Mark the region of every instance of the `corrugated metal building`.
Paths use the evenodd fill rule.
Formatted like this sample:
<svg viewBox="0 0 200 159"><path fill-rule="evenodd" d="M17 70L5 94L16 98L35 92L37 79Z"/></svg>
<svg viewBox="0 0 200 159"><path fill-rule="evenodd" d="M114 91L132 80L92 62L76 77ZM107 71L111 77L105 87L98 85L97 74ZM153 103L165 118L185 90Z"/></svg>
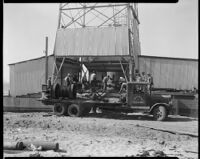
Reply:
<svg viewBox="0 0 200 159"><path fill-rule="evenodd" d="M11 96L26 95L24 94L31 93L36 93L40 91L41 91L41 86L44 82L45 83L45 59L44 57L39 57L41 58L33 59L29 60L11 64L9 64L10 68L10 92ZM51 70L52 70L53 62L53 56L49 56L48 60L49 66L48 70ZM50 77L51 72L49 71L49 74L48 74Z"/></svg>
<svg viewBox="0 0 200 159"><path fill-rule="evenodd" d="M190 90L194 87L198 88L198 60L196 59L176 58L165 57L147 56L142 55L138 57L139 68L140 72L144 72L153 74L154 83L154 87L159 88L169 88L180 89L184 90L185 89Z"/></svg>
<svg viewBox="0 0 200 159"><path fill-rule="evenodd" d="M42 84L46 83L45 78L45 56L38 58L20 62L11 64L9 64L10 68L10 95L14 97L16 96L20 96L29 94L40 93L41 91ZM58 78L57 82L61 84L62 82L63 77L65 77L67 73L74 73L78 72L79 67L76 65L65 62L65 63L60 72L58 76ZM54 57L55 56L52 55L48 56L48 77L53 75L52 74L54 63ZM60 65L60 61L56 62L58 66Z"/></svg>
<svg viewBox="0 0 200 159"><path fill-rule="evenodd" d="M196 59L171 58L165 57L161 57L149 56L140 55L138 58L139 68L140 72L152 73L154 80L154 87L159 88L165 88L188 89L192 89L194 86L198 89L198 60ZM45 83L45 57L41 57L39 58L30 60L16 63L10 65L10 92L11 96L19 96L28 94L41 92L41 85ZM118 63L112 63L113 67L110 67L111 64L95 63L88 63L88 66L92 69L98 68L99 73L98 75L98 79L101 80L102 75L105 75L105 71L116 72L115 79L118 79L118 77L123 75L120 65L118 60ZM67 59L63 66L58 76L57 82L61 84L63 83L63 80L67 73L78 73L80 70L80 65L76 63L70 63ZM48 56L48 76L52 76L53 67L54 63L54 56ZM57 67L61 64L62 60L57 59ZM108 56L104 59L102 60L109 60Z"/></svg>

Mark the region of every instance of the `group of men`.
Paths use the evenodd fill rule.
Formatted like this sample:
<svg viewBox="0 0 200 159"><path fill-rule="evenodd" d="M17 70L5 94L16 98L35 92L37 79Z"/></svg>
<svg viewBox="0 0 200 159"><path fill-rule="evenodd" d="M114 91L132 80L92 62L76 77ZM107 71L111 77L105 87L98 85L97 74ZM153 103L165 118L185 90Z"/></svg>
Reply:
<svg viewBox="0 0 200 159"><path fill-rule="evenodd" d="M141 76L139 72L139 71L136 70L134 81L137 82L145 82L149 83L148 88L149 90L153 85L153 78L150 73L146 74L144 73L146 72L142 72ZM90 80L89 80L91 87L92 90L94 90L96 85L97 85L97 83L96 74L94 70L90 76ZM108 75L107 75L103 77L102 82L102 87L103 91L106 91L108 86L108 81L113 79ZM121 86L119 93L121 93L121 91L125 88L126 88L127 83L124 77L120 77L119 79L119 83ZM87 81L86 76L87 75L84 75L81 81L83 85Z"/></svg>
<svg viewBox="0 0 200 159"><path fill-rule="evenodd" d="M90 76L89 82L91 87L91 90L94 91L97 85L97 82L96 73L97 72L93 71ZM109 75L105 75L107 76L103 77L102 84L103 90L106 91L107 89L107 84L109 79L111 79ZM81 80L83 90L85 87L85 86L88 82L86 76L86 74L84 74Z"/></svg>
<svg viewBox="0 0 200 159"><path fill-rule="evenodd" d="M153 84L153 78L149 72L146 76L145 72L142 72L141 76L138 70L136 70L134 81L135 82L145 82L150 84L147 86L147 87L149 91L151 86L152 88ZM119 93L121 93L125 88L126 90L127 85L127 81L126 83L125 78L121 77L120 76L120 81L119 79L121 86Z"/></svg>
<svg viewBox="0 0 200 159"><path fill-rule="evenodd" d="M149 72L146 76L145 72L142 72L141 76L139 72L138 71L135 75L135 81L138 82L147 82L151 85L153 85L153 78Z"/></svg>
<svg viewBox="0 0 200 159"><path fill-rule="evenodd" d="M93 71L90 76L89 82L87 79L86 74L87 73L84 73L81 79L82 89L85 89L87 84L89 83L91 87L91 90L94 91L97 85L97 82L96 73L97 72ZM144 73L146 72L142 72L141 76L139 72L139 71L136 70L134 81L137 82L145 82L149 83L148 89L150 87L152 87L153 83L153 78L150 73L146 74ZM78 79L76 75L72 75L71 73L68 73L66 77L64 79L64 85L67 86L68 86L73 83L77 83L78 81ZM107 89L109 79L112 80L112 78L108 75L107 75L103 77L102 82L102 87L103 91L106 91ZM123 89L127 89L126 88L127 83L124 77L120 77L119 79L119 83L121 86L119 93L121 93ZM47 82L47 87L50 88L51 84L51 77L50 77Z"/></svg>

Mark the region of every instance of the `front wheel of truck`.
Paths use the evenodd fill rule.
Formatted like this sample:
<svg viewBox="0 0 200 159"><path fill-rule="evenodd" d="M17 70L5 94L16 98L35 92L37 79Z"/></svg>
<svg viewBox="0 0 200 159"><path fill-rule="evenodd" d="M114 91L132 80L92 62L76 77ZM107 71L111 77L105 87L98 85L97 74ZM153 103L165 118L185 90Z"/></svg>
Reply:
<svg viewBox="0 0 200 159"><path fill-rule="evenodd" d="M153 111L153 115L154 119L158 121L162 121L166 119L167 117L167 110L165 106L158 106L154 108Z"/></svg>

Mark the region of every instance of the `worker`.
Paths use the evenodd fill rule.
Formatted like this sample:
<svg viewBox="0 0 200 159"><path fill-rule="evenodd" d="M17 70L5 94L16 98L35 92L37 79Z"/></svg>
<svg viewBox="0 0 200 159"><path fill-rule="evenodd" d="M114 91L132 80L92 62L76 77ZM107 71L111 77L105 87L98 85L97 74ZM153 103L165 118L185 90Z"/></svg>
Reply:
<svg viewBox="0 0 200 159"><path fill-rule="evenodd" d="M140 78L141 82L147 82L147 76L144 71L143 73L142 71L141 80Z"/></svg>
<svg viewBox="0 0 200 159"><path fill-rule="evenodd" d="M195 93L199 92L198 91L196 87L193 87L193 88L192 92Z"/></svg>
<svg viewBox="0 0 200 159"><path fill-rule="evenodd" d="M136 81L136 79L139 74L139 70L137 68L135 71L134 77L134 81Z"/></svg>
<svg viewBox="0 0 200 159"><path fill-rule="evenodd" d="M49 95L50 97L51 83L51 78L50 76L47 80L47 86L45 91L42 91L41 95L43 96L40 98L41 100L48 99Z"/></svg>
<svg viewBox="0 0 200 159"><path fill-rule="evenodd" d="M126 82L126 81L124 77L120 77L119 80L120 85L121 83Z"/></svg>
<svg viewBox="0 0 200 159"><path fill-rule="evenodd" d="M141 76L139 72L138 72L135 77L136 82L140 83L141 81ZM142 88L141 85L137 84L135 88L137 89L134 91L138 92L141 92Z"/></svg>
<svg viewBox="0 0 200 159"><path fill-rule="evenodd" d="M68 86L71 84L72 84L72 76L69 72L65 78L64 77L65 85Z"/></svg>
<svg viewBox="0 0 200 159"><path fill-rule="evenodd" d="M137 75L136 73L136 82L141 82L141 76L139 72Z"/></svg>
<svg viewBox="0 0 200 159"><path fill-rule="evenodd" d="M86 72L85 71L81 79L82 89L84 90L86 88L87 82Z"/></svg>
<svg viewBox="0 0 200 159"><path fill-rule="evenodd" d="M51 77L49 77L47 81L47 89L51 88Z"/></svg>
<svg viewBox="0 0 200 159"><path fill-rule="evenodd" d="M142 72L141 79L140 77L141 82L148 82L148 80L146 79L148 79L146 74L144 73L146 72ZM144 92L145 92L147 86L146 85L142 85L141 87L141 91Z"/></svg>
<svg viewBox="0 0 200 159"><path fill-rule="evenodd" d="M121 91L125 89L126 89L127 85L126 81L124 77L120 77L119 80L120 85L121 85L119 93L123 92Z"/></svg>
<svg viewBox="0 0 200 159"><path fill-rule="evenodd" d="M103 78L102 83L103 81L103 91L106 91L107 89L107 83L110 78L110 77L111 76L107 75Z"/></svg>
<svg viewBox="0 0 200 159"><path fill-rule="evenodd" d="M74 74L72 78L73 83L78 83L79 79L78 81L78 77L77 74Z"/></svg>
<svg viewBox="0 0 200 159"><path fill-rule="evenodd" d="M96 84L97 80L96 82L96 75L95 71L93 71L90 77L90 83L92 88L95 88Z"/></svg>
<svg viewBox="0 0 200 159"><path fill-rule="evenodd" d="M153 85L153 78L149 72L147 75L147 82L149 83L148 87L149 91L150 89Z"/></svg>

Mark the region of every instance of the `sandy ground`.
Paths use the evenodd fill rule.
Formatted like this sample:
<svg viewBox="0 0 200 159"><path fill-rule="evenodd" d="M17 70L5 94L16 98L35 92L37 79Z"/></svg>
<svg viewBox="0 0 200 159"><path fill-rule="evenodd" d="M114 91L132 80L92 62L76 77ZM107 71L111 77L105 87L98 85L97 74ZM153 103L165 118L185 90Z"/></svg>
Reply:
<svg viewBox="0 0 200 159"><path fill-rule="evenodd" d="M75 118L63 116L48 116L48 113L4 113L4 141L46 141L58 143L60 148L59 152L54 152L53 150L47 151L30 151L8 152L4 151L4 157L16 157L14 156L28 157L31 155L35 155L49 157L80 156L151 156L155 156L158 150L169 156L175 156L179 158L198 158L198 121L190 118L177 116L170 116L168 120L164 122L153 121L152 118L153 117L135 114L129 114L127 115L115 113L97 114L89 114L89 116L81 118ZM168 130L177 132L177 133L163 132L162 130ZM182 135L178 132L183 133L184 132L192 135ZM156 129L161 129L161 130L154 130Z"/></svg>

